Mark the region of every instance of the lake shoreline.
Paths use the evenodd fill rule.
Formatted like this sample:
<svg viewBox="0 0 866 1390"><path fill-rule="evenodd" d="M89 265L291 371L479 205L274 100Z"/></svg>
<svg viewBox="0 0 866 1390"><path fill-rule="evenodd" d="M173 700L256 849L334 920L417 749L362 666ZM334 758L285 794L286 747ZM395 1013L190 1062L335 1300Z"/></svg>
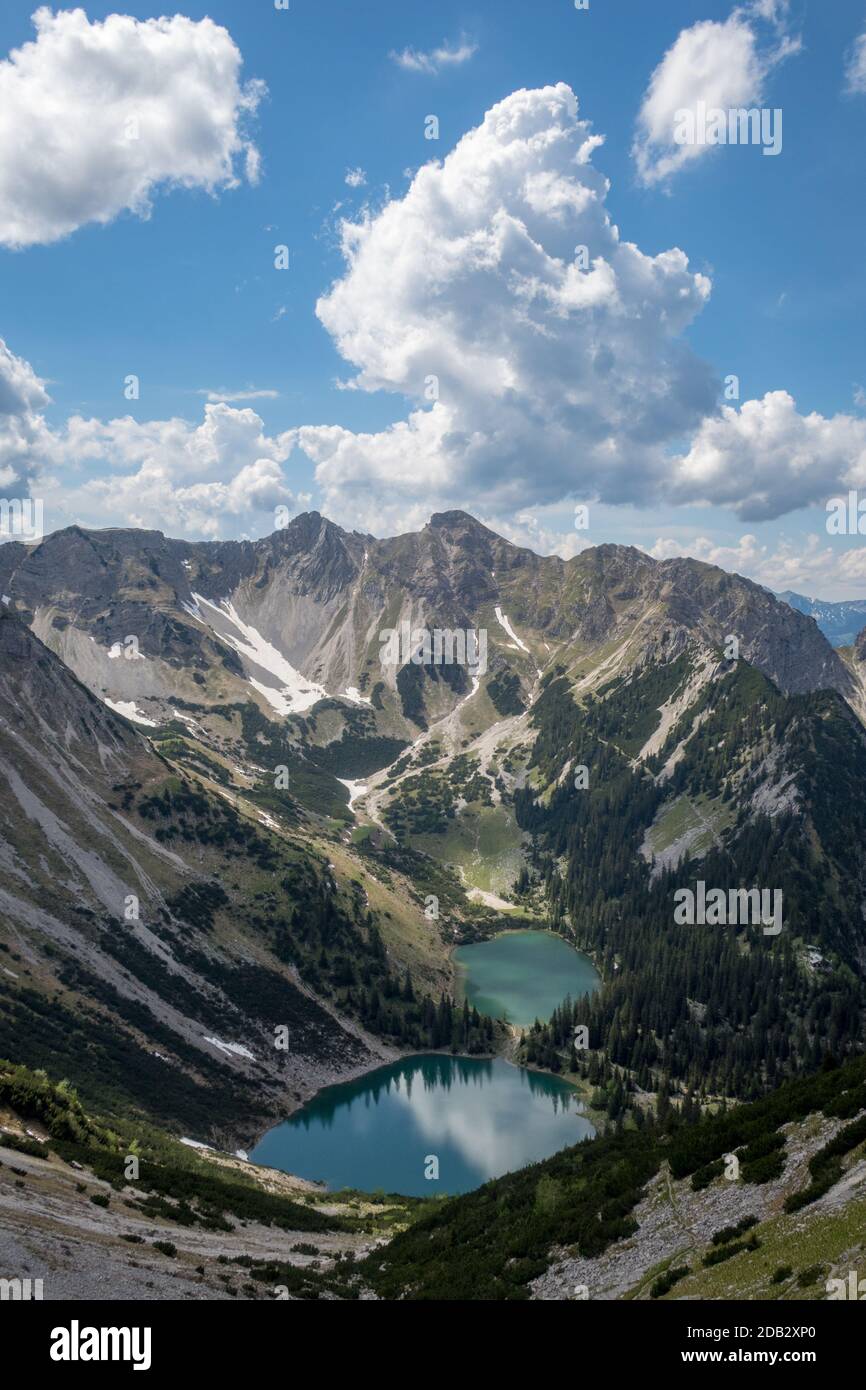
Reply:
<svg viewBox="0 0 866 1390"><path fill-rule="evenodd" d="M579 1090L569 1078L522 1065L507 1055L468 1055L442 1049L420 1053L413 1051L353 1082L336 1082L322 1090L301 1119L297 1113L273 1125L248 1158L258 1168L271 1168L314 1185L322 1195L347 1190L424 1198L434 1194L456 1196L596 1135L598 1128Z"/></svg>
<svg viewBox="0 0 866 1390"><path fill-rule="evenodd" d="M504 1023L507 1033L495 1049L479 1053L452 1052L449 1046L419 1052L411 1048L404 1049L367 1035L364 1029L359 1030L375 1057L374 1046L378 1049L379 1058L371 1063L364 1062L343 1071L335 1069L331 1077L299 1100L292 1097L278 1117L255 1125L251 1138L249 1129L244 1132L234 1151L252 1152L269 1132L312 1104L331 1088L360 1080L387 1066L414 1056L425 1057L443 1056L472 1061L490 1061L500 1058L521 1070L548 1077L558 1077L578 1093L582 1089L578 1080L569 1080L569 1075L522 1061L516 1055L520 1037L527 1029L506 1020L495 1020ZM482 944L521 933L543 934L560 941L591 962L601 983L601 975L590 953L577 947L549 926L527 927L524 919L520 926L503 925L479 943L456 943L449 948L448 957L452 965L455 1003L461 1005L465 996L462 992L461 971L454 961L455 952L467 944ZM229 1142L235 1143L237 1136L232 1135Z"/></svg>
<svg viewBox="0 0 866 1390"><path fill-rule="evenodd" d="M452 947L451 956L455 985L455 1002L459 1005L466 1001L477 1010L526 1033L536 1022L547 1023L554 1012L569 996L573 999L596 992L602 985L602 977L592 957L549 926L503 926L481 942L459 942ZM550 942L549 960L539 956L542 942ZM527 983L531 986L533 997L528 1007L525 996ZM498 952L493 949L498 944L507 944L505 950ZM591 979L584 973L587 965L592 973ZM525 949L532 945L528 957ZM563 978L567 983L563 993Z"/></svg>

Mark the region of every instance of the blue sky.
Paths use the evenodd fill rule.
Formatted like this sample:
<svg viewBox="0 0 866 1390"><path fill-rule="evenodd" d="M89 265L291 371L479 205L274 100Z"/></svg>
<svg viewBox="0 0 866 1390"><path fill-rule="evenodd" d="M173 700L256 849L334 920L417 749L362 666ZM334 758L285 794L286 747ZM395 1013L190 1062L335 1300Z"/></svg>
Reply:
<svg viewBox="0 0 866 1390"><path fill-rule="evenodd" d="M224 26L241 59L240 79L267 85L235 127L261 154L260 177L209 191L204 174L174 188L156 170L147 217L122 209L99 226L85 218L65 235L43 230L0 247L0 339L43 385L48 401L31 390L5 481L14 495L13 470L45 499L47 530L79 518L89 524L146 524L192 535L257 535L273 529L273 506L320 506L343 524L387 532L409 529L443 505L467 505L505 533L543 550L613 540L665 554L693 553L752 574L766 584L839 598L866 593L860 538L826 536L824 500L836 486L866 484L866 392L864 221L866 199L866 91L857 90L855 44L866 29L866 5L849 0L777 4L774 22L748 3L733 24L753 34L760 72L758 104L784 111L783 153L770 159L757 148L719 148L666 179L642 180L633 150L650 78L683 34L710 20L732 38L732 4L596 0L582 13L568 0L503 0L495 6L294 0L286 13L264 0L183 5L182 15ZM773 441L762 417L743 440L729 423L705 500L692 476L707 457L693 452L705 406L689 372L687 409L643 455L633 437L623 449L616 486L599 486L598 424L581 406L524 467L511 460L500 488L492 436L462 471L458 440L485 433L491 416L459 388L445 437L455 452L441 468L407 436L397 479L390 478L388 428L406 421L421 404L398 369L390 381L382 365L405 306L387 304L388 258L384 233L368 240L366 276L380 276L372 295L352 276L341 248L341 219L375 225L389 201L401 204L420 165L446 159L458 141L515 92L568 84L591 131L605 136L591 163L611 181L605 204L622 237L650 258L679 247L713 291L676 338L718 383L730 372L739 376L741 405L784 390L796 401L796 417L822 416L821 428L801 431L791 411ZM224 408L260 416L270 471L248 500L231 477L263 452L246 441L199 452L179 471L168 426L132 440L93 429L70 441L68 420L203 423L207 391L234 396ZM488 293L489 279L463 267L430 304L467 349L488 314L496 318L496 361L507 358L516 303ZM781 468L773 498L756 509L730 480L735 471L769 471L789 432L791 452L805 449L789 491ZM30 178L51 184L34 143L26 161L9 120L0 137L0 190L8 199ZM6 0L0 16L1 54L33 40L32 4ZM521 423L549 416L550 400L518 365L511 390ZM15 91L25 145L46 118L32 69ZM77 145L66 145L63 185L24 191L43 215L77 178ZM330 461L328 435L316 435L310 456L291 432L336 425L344 430L344 462ZM79 88L67 138L88 142L94 124ZM166 503L134 483L146 460L165 475ZM620 415L642 389L633 374L652 370L651 342L617 401ZM555 347L566 390L578 328L570 325ZM317 299L343 281L352 281L325 324L316 314ZM363 361L340 350L366 336L370 325L383 336ZM480 209L479 219L516 215L516 191L506 185L501 206ZM571 231L556 214L546 251L559 257ZM428 56L444 46L465 60L396 61L406 48ZM88 35L118 8L93 2L85 6ZM590 530L576 535L571 520L575 500L590 503ZM141 22L161 15L160 5L126 4L119 12ZM124 398L124 379L132 372L141 380L138 400ZM274 269L275 245L289 246L290 269ZM424 122L431 113L439 119L439 140L424 140ZM375 389L339 389L361 370ZM457 237L458 209L451 208L441 238ZM187 130L199 119L192 101L178 115ZM127 485L87 490L93 480L120 478ZM183 82L153 100L181 102ZM596 353L607 321L600 315L592 329ZM800 487L811 468L828 486ZM363 170L364 184L346 185L349 169ZM517 440L532 453L530 423ZM107 47L93 63L115 61Z"/></svg>

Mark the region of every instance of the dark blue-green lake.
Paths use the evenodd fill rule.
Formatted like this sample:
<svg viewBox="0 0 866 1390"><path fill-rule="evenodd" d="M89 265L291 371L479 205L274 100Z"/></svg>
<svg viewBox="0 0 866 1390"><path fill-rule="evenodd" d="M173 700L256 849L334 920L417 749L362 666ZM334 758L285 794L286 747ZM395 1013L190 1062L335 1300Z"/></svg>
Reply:
<svg viewBox="0 0 866 1390"><path fill-rule="evenodd" d="M459 947L454 953L460 986L468 1001L482 1013L502 1018L520 1028L530 1028L536 1018L545 1023L568 995L575 999L595 991L601 980L591 960L557 935L541 930L507 931L487 941Z"/></svg>
<svg viewBox="0 0 866 1390"><path fill-rule="evenodd" d="M545 1157L594 1134L573 1089L557 1076L528 1072L501 1059L483 1060L437 1055L421 1055L402 1059L350 1082L328 1087L298 1112L266 1134L250 1155L252 1161L325 1183L331 1190L346 1187L419 1196L468 1191L495 1177ZM438 1166L438 1177L425 1177Z"/></svg>

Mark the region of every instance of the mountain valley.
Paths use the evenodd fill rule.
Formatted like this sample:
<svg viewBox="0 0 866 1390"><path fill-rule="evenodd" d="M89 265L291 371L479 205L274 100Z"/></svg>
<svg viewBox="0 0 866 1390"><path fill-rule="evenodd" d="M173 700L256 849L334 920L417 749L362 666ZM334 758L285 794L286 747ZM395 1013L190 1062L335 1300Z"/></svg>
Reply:
<svg viewBox="0 0 866 1390"><path fill-rule="evenodd" d="M260 542L175 542L156 532L67 530L34 545L0 545L0 1057L74 1087L94 1121L174 1148L182 1137L213 1147L197 1164L225 1163L323 1088L425 1050L508 1059L569 1078L603 1137L575 1150L648 1136L635 1172L653 1178L652 1134L679 1136L832 1065L858 1067L866 1012L866 739L863 641L836 652L813 621L752 582L692 560L657 561L630 547L595 546L566 561L516 547L462 512L440 513L420 532L383 540L344 531L312 512ZM592 959L601 986L523 1029L463 1007L451 951L511 927L546 927ZM674 893L701 881L728 892L772 887L785 901L778 938L750 925L683 927L673 919ZM421 655L423 634L484 634L484 663L386 658L387 635L405 629ZM368 1238L410 1242L433 1208L397 1197ZM613 1281L603 1298L643 1288L653 1263L636 1263L632 1284ZM314 1206L340 1220L346 1198L313 1188ZM862 1201L862 1162L855 1149L844 1202ZM571 1296L540 1268L534 1297ZM558 1158L542 1160L538 1192L554 1192ZM245 1164L244 1182L268 1186L268 1171ZM364 1287L375 1296L396 1296L387 1276ZM355 1296L345 1283L324 1296Z"/></svg>

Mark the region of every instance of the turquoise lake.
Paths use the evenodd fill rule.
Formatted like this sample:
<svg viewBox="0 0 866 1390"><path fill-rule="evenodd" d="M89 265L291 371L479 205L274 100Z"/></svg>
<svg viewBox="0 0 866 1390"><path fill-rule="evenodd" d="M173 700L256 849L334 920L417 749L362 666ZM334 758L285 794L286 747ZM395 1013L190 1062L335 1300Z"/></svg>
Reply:
<svg viewBox="0 0 866 1390"><path fill-rule="evenodd" d="M549 931L508 931L485 942L458 947L454 955L461 987L470 1004L492 1017L503 1018L520 1028L529 1028L537 1017L545 1023L568 995L573 999L592 993L600 983L599 975L590 959Z"/></svg>
<svg viewBox="0 0 866 1390"><path fill-rule="evenodd" d="M325 1183L330 1190L346 1187L421 1196L468 1191L495 1177L545 1157L594 1134L573 1089L561 1078L520 1069L501 1059L483 1060L428 1054L401 1059L353 1081L329 1087L289 1119L270 1131L249 1155L252 1161ZM438 1161L438 1178L425 1178L432 1157Z"/></svg>
<svg viewBox="0 0 866 1390"><path fill-rule="evenodd" d="M595 1134L572 1087L560 1077L523 1070L499 1058L486 1060L427 1054L402 1059L357 1079L324 1089L299 1111L267 1133L250 1154L252 1161L324 1183L331 1190L347 1187L417 1196L468 1191L491 1179L541 1159ZM573 999L597 989L600 979L591 961L556 935L543 931L512 931L485 942L459 948L454 955L461 991L480 1011L529 1028L537 1016L545 1021L569 994Z"/></svg>

